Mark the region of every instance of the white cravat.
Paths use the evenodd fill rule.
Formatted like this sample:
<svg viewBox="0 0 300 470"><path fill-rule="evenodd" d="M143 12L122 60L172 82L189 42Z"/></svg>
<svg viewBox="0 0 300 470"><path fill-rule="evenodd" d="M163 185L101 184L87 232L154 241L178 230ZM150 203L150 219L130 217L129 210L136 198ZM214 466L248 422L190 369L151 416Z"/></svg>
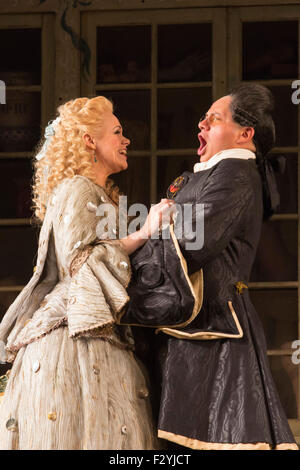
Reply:
<svg viewBox="0 0 300 470"><path fill-rule="evenodd" d="M212 167L224 159L231 158L246 159L244 160L251 159L255 159L256 157L255 153L250 150L246 149L236 148L232 148L234 149L229 149L221 151L216 154L208 160L203 162L199 162L194 165L194 173L201 171L206 170Z"/></svg>

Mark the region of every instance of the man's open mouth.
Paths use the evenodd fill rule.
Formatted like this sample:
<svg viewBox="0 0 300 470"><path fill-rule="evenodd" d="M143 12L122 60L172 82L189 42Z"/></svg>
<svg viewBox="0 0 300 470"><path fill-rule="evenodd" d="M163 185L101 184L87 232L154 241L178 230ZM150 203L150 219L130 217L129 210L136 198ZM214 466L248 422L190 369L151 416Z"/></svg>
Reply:
<svg viewBox="0 0 300 470"><path fill-rule="evenodd" d="M198 155L202 155L205 151L205 150L207 143L206 141L200 133L198 136L200 144L199 148L197 152Z"/></svg>

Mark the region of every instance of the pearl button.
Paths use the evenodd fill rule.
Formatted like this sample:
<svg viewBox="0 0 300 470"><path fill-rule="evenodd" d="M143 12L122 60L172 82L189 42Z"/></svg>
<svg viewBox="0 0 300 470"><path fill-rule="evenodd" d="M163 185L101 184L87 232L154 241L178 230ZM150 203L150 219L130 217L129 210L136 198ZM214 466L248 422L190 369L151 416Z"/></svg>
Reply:
<svg viewBox="0 0 300 470"><path fill-rule="evenodd" d="M79 247L82 243L82 241L77 241L79 242L76 242L73 248L74 249L80 248Z"/></svg>
<svg viewBox="0 0 300 470"><path fill-rule="evenodd" d="M48 419L52 421L55 421L57 417L57 413L55 412L49 412L48 415Z"/></svg>
<svg viewBox="0 0 300 470"><path fill-rule="evenodd" d="M100 371L100 370L97 365L93 365L93 372L95 375L99 375Z"/></svg>
<svg viewBox="0 0 300 470"><path fill-rule="evenodd" d="M39 371L40 367L40 364L38 360L36 361L32 364L32 369L34 373L35 371L35 373Z"/></svg>
<svg viewBox="0 0 300 470"><path fill-rule="evenodd" d="M69 223L71 219L70 215L66 215L63 220L64 220L64 223L67 224Z"/></svg>
<svg viewBox="0 0 300 470"><path fill-rule="evenodd" d="M120 261L119 264L120 267L127 269L128 267L128 263L124 261Z"/></svg>
<svg viewBox="0 0 300 470"><path fill-rule="evenodd" d="M140 398L144 399L147 398L149 395L149 390L148 392L147 388L142 387L138 392L139 399Z"/></svg>
<svg viewBox="0 0 300 470"><path fill-rule="evenodd" d="M91 201L87 203L87 209L91 212L96 212L97 210L97 206L93 203Z"/></svg>
<svg viewBox="0 0 300 470"><path fill-rule="evenodd" d="M71 305L75 303L76 302L76 298L75 297L71 297L69 300L69 304L71 304Z"/></svg>
<svg viewBox="0 0 300 470"><path fill-rule="evenodd" d="M18 429L18 424L16 419L12 418L11 418L6 422L6 426L7 430L14 432L16 432Z"/></svg>
<svg viewBox="0 0 300 470"><path fill-rule="evenodd" d="M102 196L100 197L102 198L100 198L102 202L106 202L106 198Z"/></svg>
<svg viewBox="0 0 300 470"><path fill-rule="evenodd" d="M123 425L121 429L121 433L123 434L127 434L127 429L126 425Z"/></svg>

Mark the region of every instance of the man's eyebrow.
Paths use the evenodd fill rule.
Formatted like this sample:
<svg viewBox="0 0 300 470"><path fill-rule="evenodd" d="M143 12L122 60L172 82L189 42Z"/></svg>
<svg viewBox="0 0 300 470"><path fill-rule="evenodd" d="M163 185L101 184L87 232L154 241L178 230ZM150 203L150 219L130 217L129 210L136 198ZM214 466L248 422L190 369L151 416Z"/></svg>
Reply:
<svg viewBox="0 0 300 470"><path fill-rule="evenodd" d="M217 111L213 111L210 113L209 114L208 112L204 115L207 116L210 114L216 114L221 115L222 113Z"/></svg>

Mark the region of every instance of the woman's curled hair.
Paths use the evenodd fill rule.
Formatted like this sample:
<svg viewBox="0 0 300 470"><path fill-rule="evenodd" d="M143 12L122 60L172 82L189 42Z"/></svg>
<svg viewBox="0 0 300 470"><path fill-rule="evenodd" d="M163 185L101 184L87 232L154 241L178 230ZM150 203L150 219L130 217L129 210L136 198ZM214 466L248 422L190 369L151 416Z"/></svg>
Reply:
<svg viewBox="0 0 300 470"><path fill-rule="evenodd" d="M44 219L48 200L54 188L65 178L71 178L77 175L81 175L95 181L95 177L92 165L92 152L87 150L86 145L82 137L86 133L93 135L101 136L101 132L106 112L113 112L113 105L109 100L102 96L98 96L90 99L84 97L71 100L58 107L58 117L55 121L55 127L53 124L53 131L50 138L43 138L38 146L34 162L34 175L32 188L33 194L33 208L35 217L41 221ZM116 201L118 190L114 188L111 180L108 180L106 189L110 196Z"/></svg>

